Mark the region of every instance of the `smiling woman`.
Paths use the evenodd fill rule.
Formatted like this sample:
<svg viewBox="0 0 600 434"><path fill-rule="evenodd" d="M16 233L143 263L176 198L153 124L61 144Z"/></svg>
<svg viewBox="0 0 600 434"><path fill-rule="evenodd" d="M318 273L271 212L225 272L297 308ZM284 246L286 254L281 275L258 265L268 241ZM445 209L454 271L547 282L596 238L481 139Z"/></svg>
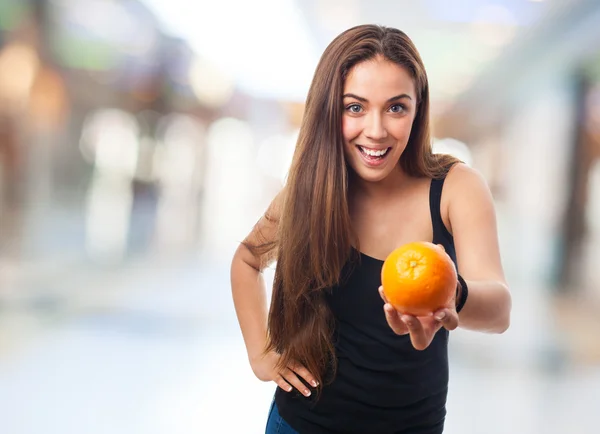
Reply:
<svg viewBox="0 0 600 434"><path fill-rule="evenodd" d="M429 125L429 85L419 53L407 35L396 29L365 24L343 32L327 47L317 67L306 102L306 107L287 183L234 255L231 268L233 299L253 371L260 380L275 382L278 386L268 419L267 432L311 433L441 434L444 426L448 379L448 333L458 326L501 334L509 325L511 300L500 262L494 210L489 189L479 174L452 157L433 153ZM383 260L398 247L417 240L442 245L441 255L457 269L459 286L449 303L420 317L394 309L379 293ZM262 270L273 261L277 261L270 311L266 309Z"/></svg>

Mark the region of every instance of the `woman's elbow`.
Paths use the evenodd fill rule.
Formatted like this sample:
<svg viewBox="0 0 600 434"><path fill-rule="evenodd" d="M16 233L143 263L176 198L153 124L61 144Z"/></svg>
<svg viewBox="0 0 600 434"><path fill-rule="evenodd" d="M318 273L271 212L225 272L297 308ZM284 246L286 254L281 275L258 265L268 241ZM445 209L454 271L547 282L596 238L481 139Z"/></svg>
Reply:
<svg viewBox="0 0 600 434"><path fill-rule="evenodd" d="M498 334L502 334L507 331L510 326L510 315L508 315L499 322L495 331Z"/></svg>
<svg viewBox="0 0 600 434"><path fill-rule="evenodd" d="M512 305L512 299L509 288L506 284L502 284L503 294L502 300L500 303L501 306L499 318L495 332L501 334L507 331L510 326Z"/></svg>

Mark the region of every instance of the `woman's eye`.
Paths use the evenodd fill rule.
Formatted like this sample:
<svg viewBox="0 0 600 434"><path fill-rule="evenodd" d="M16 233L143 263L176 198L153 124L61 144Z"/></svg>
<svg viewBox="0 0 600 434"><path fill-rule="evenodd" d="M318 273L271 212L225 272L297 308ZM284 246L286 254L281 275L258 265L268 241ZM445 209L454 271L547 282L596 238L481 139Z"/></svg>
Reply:
<svg viewBox="0 0 600 434"><path fill-rule="evenodd" d="M403 106L399 104L396 104L390 107L390 111L393 113L400 113L404 111L405 110L404 106Z"/></svg>
<svg viewBox="0 0 600 434"><path fill-rule="evenodd" d="M352 113L361 113L359 112L363 109L362 108L360 105L356 104L352 104L347 107L347 110L351 112Z"/></svg>

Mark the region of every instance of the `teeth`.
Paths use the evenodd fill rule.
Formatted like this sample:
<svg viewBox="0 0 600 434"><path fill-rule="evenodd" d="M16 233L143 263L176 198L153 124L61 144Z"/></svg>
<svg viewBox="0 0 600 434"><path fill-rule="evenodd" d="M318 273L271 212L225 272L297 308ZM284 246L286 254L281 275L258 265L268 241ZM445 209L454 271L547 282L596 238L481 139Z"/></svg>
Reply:
<svg viewBox="0 0 600 434"><path fill-rule="evenodd" d="M361 150L366 154L370 156L374 156L377 157L382 156L387 153L387 152L389 148L382 150L374 151L376 150L371 150L361 146Z"/></svg>

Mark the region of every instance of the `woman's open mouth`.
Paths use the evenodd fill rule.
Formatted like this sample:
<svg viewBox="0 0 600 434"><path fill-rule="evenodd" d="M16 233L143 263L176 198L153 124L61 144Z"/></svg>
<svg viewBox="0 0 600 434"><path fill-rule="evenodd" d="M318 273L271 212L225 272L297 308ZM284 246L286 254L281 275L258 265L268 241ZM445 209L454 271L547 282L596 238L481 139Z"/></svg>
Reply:
<svg viewBox="0 0 600 434"><path fill-rule="evenodd" d="M356 145L363 160L368 166L374 167L382 164L387 156L390 154L391 147L384 148L380 149L368 148L360 145Z"/></svg>

